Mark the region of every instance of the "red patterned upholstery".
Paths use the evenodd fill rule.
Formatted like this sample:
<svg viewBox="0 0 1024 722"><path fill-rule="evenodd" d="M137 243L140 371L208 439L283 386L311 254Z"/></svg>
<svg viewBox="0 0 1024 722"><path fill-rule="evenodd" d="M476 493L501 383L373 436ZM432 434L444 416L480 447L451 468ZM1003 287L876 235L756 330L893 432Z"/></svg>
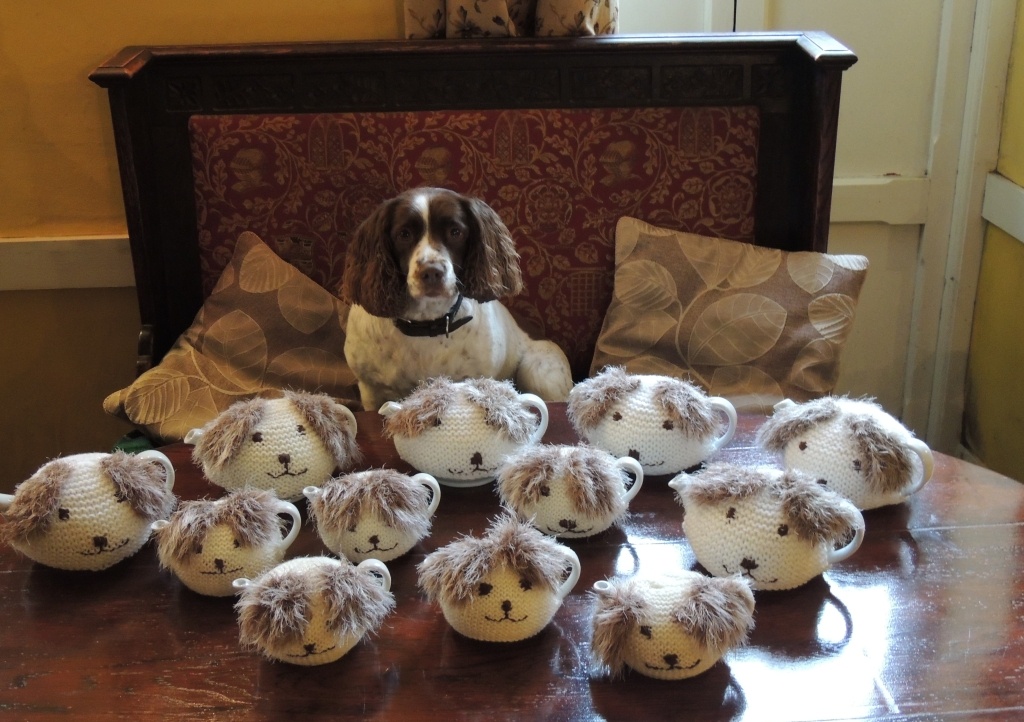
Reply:
<svg viewBox="0 0 1024 722"><path fill-rule="evenodd" d="M257 233L284 258L330 291L338 289L349 234L378 203L411 186L438 185L480 197L497 210L511 230L522 258L526 291L506 302L527 331L554 340L568 353L575 378L585 378L613 289L615 224L626 214L663 227L738 240L752 241L759 116L753 107L380 113L289 115L195 116L190 124L204 291L209 293L231 255L234 241L243 230Z"/></svg>

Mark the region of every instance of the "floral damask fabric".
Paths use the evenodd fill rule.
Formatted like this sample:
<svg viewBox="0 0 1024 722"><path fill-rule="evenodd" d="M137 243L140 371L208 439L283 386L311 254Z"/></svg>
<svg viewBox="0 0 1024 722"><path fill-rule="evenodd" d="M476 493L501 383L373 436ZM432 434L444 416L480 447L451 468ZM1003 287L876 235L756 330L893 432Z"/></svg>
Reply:
<svg viewBox="0 0 1024 722"><path fill-rule="evenodd" d="M511 231L520 254L526 290L505 301L519 322L532 334L555 341L568 353L575 378L587 376L601 324L612 293L616 221L627 214L665 227L752 241L759 113L751 107L379 113L272 116L195 116L191 128L202 271L205 290L211 289L231 255L236 237L246 229L259 234L274 251L330 292L339 289L347 244L355 228L381 202L408 188L426 185L443 186L484 199L498 212Z"/></svg>
<svg viewBox="0 0 1024 722"><path fill-rule="evenodd" d="M103 409L144 429L152 438L168 442L181 440L190 429L200 427L236 401L267 391L287 388L319 391L357 406L358 388L343 355L348 307L276 255L254 233L244 233L237 239L231 259L194 321L158 365L141 375L128 387L106 397Z"/></svg>
<svg viewBox="0 0 1024 722"><path fill-rule="evenodd" d="M869 264L864 256L784 251L664 229L627 217L619 221L616 234L616 263L614 297L604 322L591 370L594 374L606 365L621 365L631 372L690 378L714 395L729 398L738 409L770 413L773 405L784 397L802 401L831 393L838 376L840 353L851 328L859 295Z"/></svg>
<svg viewBox="0 0 1024 722"><path fill-rule="evenodd" d="M532 36L577 36L611 34L617 32L618 18L618 0L405 0L404 22L406 38L414 39L515 37Z"/></svg>

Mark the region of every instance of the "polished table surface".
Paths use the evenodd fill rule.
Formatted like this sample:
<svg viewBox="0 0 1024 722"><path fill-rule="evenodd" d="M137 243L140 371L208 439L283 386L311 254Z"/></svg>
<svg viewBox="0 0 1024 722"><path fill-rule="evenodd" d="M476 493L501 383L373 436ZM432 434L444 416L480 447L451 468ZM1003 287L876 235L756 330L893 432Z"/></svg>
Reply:
<svg viewBox="0 0 1024 722"><path fill-rule="evenodd" d="M632 720L697 719L801 720L886 718L1024 720L1024 485L939 453L934 480L906 504L865 512L867 535L859 552L804 586L787 592L756 592L756 626L746 646L732 651L706 674L684 681L657 681L633 673L613 682L588 670L593 582L616 575L696 566L680 528L681 511L663 477L647 478L624 524L595 537L567 542L582 559L582 577L548 628L532 639L510 644L476 642L456 634L417 590L415 567L427 553L466 533L480 534L500 508L493 484L475 489L444 489L431 534L403 558L389 562L397 607L376 636L366 638L341 660L315 668L268 662L240 647L232 598L207 598L189 591L159 566L152 546L105 572L62 572L32 564L8 548L0 551L0 718L33 720L49 718L150 720L332 718L413 720L584 719ZM367 468L388 465L410 472L380 433L381 417L361 412L358 438ZM220 495L190 463L190 446L164 448L178 470L175 491L181 499ZM732 443L715 458L743 463L776 463L751 443L760 418L746 416ZM553 404L546 443L575 441L561 404ZM326 552L308 521L287 557Z"/></svg>

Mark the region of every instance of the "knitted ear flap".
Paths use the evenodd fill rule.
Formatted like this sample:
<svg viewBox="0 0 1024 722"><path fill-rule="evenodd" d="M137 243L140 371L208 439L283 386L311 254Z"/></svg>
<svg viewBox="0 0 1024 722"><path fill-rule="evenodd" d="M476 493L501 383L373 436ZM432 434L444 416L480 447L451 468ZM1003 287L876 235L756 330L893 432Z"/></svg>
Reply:
<svg viewBox="0 0 1024 722"><path fill-rule="evenodd" d="M522 291L523 285L518 254L508 229L495 211L479 198L462 197L461 202L474 228L465 254L461 276L464 287L463 292L465 296L483 302L517 294Z"/></svg>
<svg viewBox="0 0 1024 722"><path fill-rule="evenodd" d="M811 477L794 470L789 470L781 477L779 489L783 511L799 536L812 542L829 544L841 541L852 535L860 523L860 516L855 507L838 494L817 484Z"/></svg>
<svg viewBox="0 0 1024 722"><path fill-rule="evenodd" d="M545 445L527 449L529 453L515 459L515 463L506 464L498 473L497 484L502 498L513 508L520 508L538 503L541 497L545 482L554 476L561 455L555 446Z"/></svg>
<svg viewBox="0 0 1024 722"><path fill-rule="evenodd" d="M673 616L684 628L689 635L697 639L707 649L717 655L744 641L754 625L753 617L755 601L749 584L740 578L712 578L702 577L694 582L693 586L687 591L673 611Z"/></svg>
<svg viewBox="0 0 1024 722"><path fill-rule="evenodd" d="M301 575L269 575L271 581L259 580L243 590L235 607L239 615L240 639L243 646L267 648L300 641L307 627L311 604L310 586Z"/></svg>
<svg viewBox="0 0 1024 722"><path fill-rule="evenodd" d="M668 378L657 382L652 390L653 399L689 438L704 438L718 430L719 424L716 416L703 395L691 384L680 379Z"/></svg>
<svg viewBox="0 0 1024 722"><path fill-rule="evenodd" d="M247 400L237 402L221 413L201 435L192 452L193 461L202 466L207 466L211 469L219 471L230 461L263 418L267 400L258 397Z"/></svg>
<svg viewBox="0 0 1024 722"><path fill-rule="evenodd" d="M437 426L452 400L452 380L445 377L435 377L424 382L402 401L401 408L384 420L384 433L390 437L396 435L411 437L418 437L424 430Z"/></svg>
<svg viewBox="0 0 1024 722"><path fill-rule="evenodd" d="M33 534L47 529L59 507L61 490L65 481L70 477L73 469L70 463L61 459L57 459L44 465L31 477L16 487L14 498L7 510L3 514L7 522L0 526L0 542L25 541Z"/></svg>
<svg viewBox="0 0 1024 722"><path fill-rule="evenodd" d="M781 451L789 441L805 433L815 426L838 416L842 411L835 398L824 397L784 409L780 409L761 426L757 433L757 441L763 448L773 451Z"/></svg>
<svg viewBox="0 0 1024 722"><path fill-rule="evenodd" d="M866 482L873 491L883 493L895 492L904 486L909 479L913 468L911 452L907 449L905 441L890 433L874 419L868 416L857 415L849 419L850 431L860 451L859 457Z"/></svg>
<svg viewBox="0 0 1024 722"><path fill-rule="evenodd" d="M284 391L284 397L292 402L331 453L337 467L343 469L361 461L362 455L355 441L355 430L350 427L350 420L341 405L326 395L300 392Z"/></svg>
<svg viewBox="0 0 1024 722"><path fill-rule="evenodd" d="M405 304L406 288L405 281L394 253L390 232L395 208L400 200L392 199L382 204L356 228L347 249L340 295L346 302L360 306L372 315L387 318L397 317Z"/></svg>
<svg viewBox="0 0 1024 722"><path fill-rule="evenodd" d="M634 581L630 580L625 582L610 582L604 590L595 593L596 607L593 617L593 635L591 649L592 656L599 669L606 670L613 678L622 674L626 666L625 654L629 637L637 632L646 611L646 604Z"/></svg>
<svg viewBox="0 0 1024 722"><path fill-rule="evenodd" d="M228 525L241 545L248 547L256 547L279 538L284 522L277 512L275 506L276 494L270 490L240 489L229 494L224 500L219 511L221 520Z"/></svg>
<svg viewBox="0 0 1024 722"><path fill-rule="evenodd" d="M347 637L375 630L395 606L394 597L373 579L372 575L345 562L317 571L316 575L318 588L315 592L324 596L327 627Z"/></svg>
<svg viewBox="0 0 1024 722"><path fill-rule="evenodd" d="M572 424L583 429L590 429L597 425L606 414L609 408L623 397L639 388L641 383L639 378L631 375L621 366L612 366L604 369L599 374L579 383L570 391L566 411Z"/></svg>
<svg viewBox="0 0 1024 722"><path fill-rule="evenodd" d="M126 501L134 511L148 521L166 517L174 506L175 498L173 494L167 487L167 481L163 467L144 459L133 456L121 451L116 451L99 462L100 471L109 477L115 485L118 500Z"/></svg>

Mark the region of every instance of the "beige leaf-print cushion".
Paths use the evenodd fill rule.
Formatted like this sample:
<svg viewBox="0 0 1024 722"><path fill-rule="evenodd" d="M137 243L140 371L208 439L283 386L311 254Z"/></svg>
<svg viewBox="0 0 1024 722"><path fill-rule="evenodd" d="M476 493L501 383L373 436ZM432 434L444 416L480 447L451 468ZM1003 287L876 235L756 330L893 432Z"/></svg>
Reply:
<svg viewBox="0 0 1024 722"><path fill-rule="evenodd" d="M739 409L766 412L782 397L802 401L828 394L834 389L842 348L849 334L869 261L864 256L782 251L655 227L635 218L623 217L616 227L614 296L606 314L590 371L593 375L606 365L623 365L631 372L689 377L712 394L729 398Z"/></svg>
<svg viewBox="0 0 1024 722"><path fill-rule="evenodd" d="M129 386L106 397L103 409L138 426L155 440L165 442L181 440L190 429L201 426L239 399L284 388L324 392L344 402L358 398L355 378L343 356L348 306L271 251L258 236L247 231L239 236L230 262L192 323L158 365L144 373Z"/></svg>

